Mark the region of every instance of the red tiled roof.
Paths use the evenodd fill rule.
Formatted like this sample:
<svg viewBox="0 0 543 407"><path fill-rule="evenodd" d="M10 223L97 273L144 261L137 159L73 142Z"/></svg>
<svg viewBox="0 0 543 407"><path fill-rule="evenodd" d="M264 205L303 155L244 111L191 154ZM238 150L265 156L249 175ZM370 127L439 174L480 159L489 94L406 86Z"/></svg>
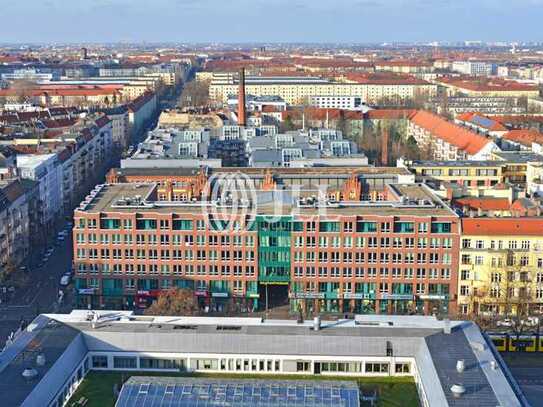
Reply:
<svg viewBox="0 0 543 407"><path fill-rule="evenodd" d="M509 210L511 206L509 200L506 198L473 198L467 197L465 198L461 198L454 201L455 206L460 207L468 206L471 209L481 209L486 211L490 210L497 211L504 211Z"/></svg>
<svg viewBox="0 0 543 407"><path fill-rule="evenodd" d="M533 85L493 78L465 77L443 77L438 79L440 82L452 85L457 87L475 91L539 91L539 87L537 85Z"/></svg>
<svg viewBox="0 0 543 407"><path fill-rule="evenodd" d="M475 113L473 112L464 112L466 113L459 114L456 118L457 120L467 122L465 121L470 121L475 115Z"/></svg>
<svg viewBox="0 0 543 407"><path fill-rule="evenodd" d="M345 78L349 81L364 84L394 85L408 84L409 85L429 85L430 83L424 80L413 77L413 76L388 73L383 73L346 73Z"/></svg>
<svg viewBox="0 0 543 407"><path fill-rule="evenodd" d="M34 97L43 96L90 96L109 95L113 95L117 93L117 89L113 88L93 88L89 89L85 88L81 89L63 88L61 89L51 89L47 90L37 89L33 89L26 91L26 95ZM19 91L15 89L0 89L0 96L16 96Z"/></svg>
<svg viewBox="0 0 543 407"><path fill-rule="evenodd" d="M77 122L77 119L57 119L55 120L43 120L42 122L48 129L57 128L69 127L73 125Z"/></svg>
<svg viewBox="0 0 543 407"><path fill-rule="evenodd" d="M395 120L408 118L416 112L416 110L408 109L377 109L375 110L370 110L365 114L365 118L372 120L393 119Z"/></svg>
<svg viewBox="0 0 543 407"><path fill-rule="evenodd" d="M265 105L262 107L262 111L265 113L267 113L280 112L279 108L275 106L269 105Z"/></svg>
<svg viewBox="0 0 543 407"><path fill-rule="evenodd" d="M309 120L325 120L328 115L328 120L337 120L341 118L348 120L362 120L362 113L358 111L354 111L338 109L330 109L310 107L306 107L304 110L305 118ZM283 120L289 117L295 119L302 119L302 111L299 109L290 109L292 110L282 111L282 118Z"/></svg>
<svg viewBox="0 0 543 407"><path fill-rule="evenodd" d="M463 122L468 122L482 128L492 131L507 131L507 128L501 123L493 118L487 116L476 112L467 112L462 114L458 115L456 119ZM483 126L481 121L473 121L478 118L485 119L490 122L490 126Z"/></svg>
<svg viewBox="0 0 543 407"><path fill-rule="evenodd" d="M493 119L505 124L509 124L530 123L532 122L543 123L543 115L538 115L534 114L532 115L493 115L491 116Z"/></svg>
<svg viewBox="0 0 543 407"><path fill-rule="evenodd" d="M502 136L503 138L523 145L531 148L533 142L534 143L543 144L543 134L542 134L536 130L530 129L528 130L522 129L518 130L512 130L506 133Z"/></svg>
<svg viewBox="0 0 543 407"><path fill-rule="evenodd" d="M430 67L434 65L430 62L418 60L391 60L389 61L380 61L374 62L375 66L393 66L414 67Z"/></svg>
<svg viewBox="0 0 543 407"><path fill-rule="evenodd" d="M484 235L497 236L511 236L515 235L540 236L543 234L543 218L462 218L462 229L464 235L475 235L480 236Z"/></svg>
<svg viewBox="0 0 543 407"><path fill-rule="evenodd" d="M456 124L448 121L442 117L427 111L421 110L415 113L411 118L411 122L418 126L423 128L429 132L434 136L439 138L446 142L471 155L475 155L487 145L490 141L485 137Z"/></svg>

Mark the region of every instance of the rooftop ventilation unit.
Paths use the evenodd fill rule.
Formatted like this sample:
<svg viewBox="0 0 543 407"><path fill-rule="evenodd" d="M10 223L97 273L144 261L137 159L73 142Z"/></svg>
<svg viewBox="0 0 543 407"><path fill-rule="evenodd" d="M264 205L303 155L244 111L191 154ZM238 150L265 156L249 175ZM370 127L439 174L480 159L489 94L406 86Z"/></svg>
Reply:
<svg viewBox="0 0 543 407"><path fill-rule="evenodd" d="M319 331L321 328L321 320L320 316L315 316L313 320L313 330L315 331Z"/></svg>
<svg viewBox="0 0 543 407"><path fill-rule="evenodd" d="M458 360L456 363L456 369L458 373L463 373L465 370L465 361L463 360Z"/></svg>
<svg viewBox="0 0 543 407"><path fill-rule="evenodd" d="M450 319L446 318L443 321L444 326L443 329L444 334L451 334L451 323Z"/></svg>
<svg viewBox="0 0 543 407"><path fill-rule="evenodd" d="M37 377L38 376L38 372L36 369L32 368L25 368L22 373L23 378L24 378L27 380L31 380Z"/></svg>
<svg viewBox="0 0 543 407"><path fill-rule="evenodd" d="M46 362L46 358L44 354L42 353L41 353L37 355L36 360L36 365L40 367L41 367L45 366Z"/></svg>
<svg viewBox="0 0 543 407"><path fill-rule="evenodd" d="M450 389L452 393L455 398L460 398L466 391L465 387L461 384L454 384Z"/></svg>

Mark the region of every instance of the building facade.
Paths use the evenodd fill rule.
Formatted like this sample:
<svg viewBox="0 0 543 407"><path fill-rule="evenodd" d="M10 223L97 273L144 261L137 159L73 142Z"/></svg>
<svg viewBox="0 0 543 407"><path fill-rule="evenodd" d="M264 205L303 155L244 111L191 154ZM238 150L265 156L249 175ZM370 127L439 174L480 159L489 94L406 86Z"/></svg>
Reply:
<svg viewBox="0 0 543 407"><path fill-rule="evenodd" d="M17 164L19 175L23 178L39 182L39 201L38 205L40 224L46 227L52 227L61 215L63 206L62 181L62 167L59 161L57 154L27 154L27 155L17 155Z"/></svg>
<svg viewBox="0 0 543 407"><path fill-rule="evenodd" d="M421 314L454 312L456 307L459 225L457 216L423 185L386 184L379 190L365 190L356 177L347 178L337 192L327 186L319 189L326 195L325 202L317 203L312 196L320 190L302 191L300 199L291 191L276 190L277 180L267 173L257 188L255 201L247 207L239 207L231 213L232 202L198 200L196 193L190 201L172 201L163 191L169 184L119 184L102 186L74 212L74 264L79 306L130 308L147 305L165 289L176 287L193 289L202 309L221 311L229 309L254 310L289 302L291 311L343 313L341 312ZM222 191L226 183L216 186ZM254 205L254 211L245 212Z"/></svg>
<svg viewBox="0 0 543 407"><path fill-rule="evenodd" d="M410 117L407 127L407 137L413 137L422 150L427 150L435 160L489 160L493 151L499 151L498 147L491 139L448 121L444 118L427 111L420 110Z"/></svg>
<svg viewBox="0 0 543 407"><path fill-rule="evenodd" d="M317 96L359 97L368 103L373 103L386 98L412 99L419 95L435 96L437 92L437 85L426 82L416 83L399 79L393 79L385 83L368 81L367 83L345 82L333 82L319 78L301 77L248 77L246 81L246 93L257 96L280 96L287 104L304 104L310 97ZM232 74L215 74L209 88L209 97L218 102L227 103L229 95L237 95L239 85Z"/></svg>
<svg viewBox="0 0 543 407"><path fill-rule="evenodd" d="M462 237L458 291L459 313L466 315L477 315L489 317L500 316L514 316L525 317L543 312L543 221L539 218L464 218L462 222Z"/></svg>
<svg viewBox="0 0 543 407"><path fill-rule="evenodd" d="M33 191L35 183L15 179L8 181L0 181L0 271L10 267L13 269L19 266L25 259L29 253L31 241L31 213L34 209L33 204Z"/></svg>

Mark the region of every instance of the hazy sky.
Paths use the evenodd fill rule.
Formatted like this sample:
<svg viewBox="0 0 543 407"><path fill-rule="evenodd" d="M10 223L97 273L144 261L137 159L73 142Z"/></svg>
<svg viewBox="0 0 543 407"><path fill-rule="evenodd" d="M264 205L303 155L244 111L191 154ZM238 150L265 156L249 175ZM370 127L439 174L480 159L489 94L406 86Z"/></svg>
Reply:
<svg viewBox="0 0 543 407"><path fill-rule="evenodd" d="M114 42L118 41L243 42L356 42L462 40L543 40L543 0L21 0L0 0L0 14L3 18L0 27L0 42Z"/></svg>

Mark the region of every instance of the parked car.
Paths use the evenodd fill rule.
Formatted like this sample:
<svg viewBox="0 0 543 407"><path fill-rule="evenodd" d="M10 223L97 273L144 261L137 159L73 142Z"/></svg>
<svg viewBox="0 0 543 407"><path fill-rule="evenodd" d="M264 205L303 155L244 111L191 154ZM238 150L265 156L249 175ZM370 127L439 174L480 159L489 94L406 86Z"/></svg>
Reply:
<svg viewBox="0 0 543 407"><path fill-rule="evenodd" d="M521 321L524 325L534 327L538 325L539 323L539 317L529 317Z"/></svg>
<svg viewBox="0 0 543 407"><path fill-rule="evenodd" d="M495 324L499 327L512 327L513 325L513 321L510 319L507 318L502 320L497 321L497 324Z"/></svg>
<svg viewBox="0 0 543 407"><path fill-rule="evenodd" d="M69 285L71 281L71 275L69 274L65 274L61 276L60 283L61 286L65 286L64 287Z"/></svg>

